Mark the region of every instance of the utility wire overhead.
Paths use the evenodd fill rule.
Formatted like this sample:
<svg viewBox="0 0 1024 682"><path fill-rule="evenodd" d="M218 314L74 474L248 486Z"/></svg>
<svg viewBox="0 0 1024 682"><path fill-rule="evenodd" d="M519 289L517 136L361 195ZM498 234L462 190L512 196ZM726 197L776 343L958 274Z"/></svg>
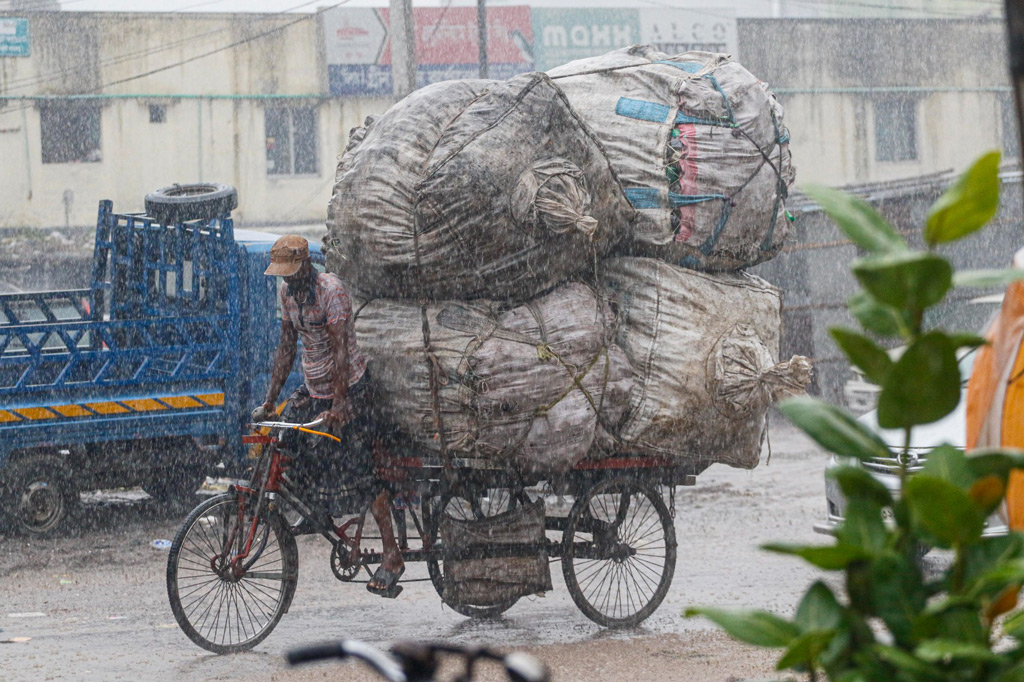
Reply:
<svg viewBox="0 0 1024 682"><path fill-rule="evenodd" d="M267 36L287 29L303 21L308 21L315 17L315 14L306 14L286 24L272 28L262 32L183 60L128 77L106 82L95 88L96 94L108 87L136 80L181 66L230 49L258 40ZM31 107L31 103L20 106L0 110L0 114L12 114ZM351 0L343 0L325 9L331 9L345 4Z"/></svg>
<svg viewBox="0 0 1024 682"><path fill-rule="evenodd" d="M192 34L184 38L152 48L143 49L112 56L99 61L99 67L105 67L120 64L137 58L149 56L185 45L198 43L201 39L217 34L232 30L234 26L226 26L198 34ZM46 74L36 75L7 80L4 94L10 94L17 91L21 91L77 73L79 69L69 68ZM323 0L308 0L298 5L270 14L264 14L261 18L279 17L291 13L295 10L314 4ZM303 16L311 17L316 15L310 14ZM351 0L346 0L340 5ZM225 0L215 0L219 2Z"/></svg>

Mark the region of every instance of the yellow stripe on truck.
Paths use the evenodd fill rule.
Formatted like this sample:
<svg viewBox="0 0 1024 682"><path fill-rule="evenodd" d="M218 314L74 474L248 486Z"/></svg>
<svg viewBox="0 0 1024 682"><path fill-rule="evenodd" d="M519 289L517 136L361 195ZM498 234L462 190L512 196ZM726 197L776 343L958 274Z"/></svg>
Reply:
<svg viewBox="0 0 1024 682"><path fill-rule="evenodd" d="M122 414L131 411L127 408L114 402L99 402L95 403L85 403L86 406L92 410L102 415L115 414Z"/></svg>
<svg viewBox="0 0 1024 682"><path fill-rule="evenodd" d="M172 408L179 409L199 407L204 406L204 404L189 396L170 396L168 397L160 397L159 400Z"/></svg>
<svg viewBox="0 0 1024 682"><path fill-rule="evenodd" d="M138 412L144 412L158 410L165 410L168 408L163 404L155 399L144 399L122 400L121 403Z"/></svg>
<svg viewBox="0 0 1024 682"><path fill-rule="evenodd" d="M58 415L46 408L36 407L32 408L16 408L16 413L30 420L40 420L56 418Z"/></svg>
<svg viewBox="0 0 1024 682"><path fill-rule="evenodd" d="M82 405L72 404L43 407L29 407L0 410L0 424L27 420L42 420L62 417L71 418L155 411L171 409L191 409L224 405L224 393L211 393L191 396L161 396L157 398L126 399L118 402L108 401L86 403Z"/></svg>
<svg viewBox="0 0 1024 682"><path fill-rule="evenodd" d="M78 417L89 416L93 413L78 405L62 405L50 407L65 417Z"/></svg>

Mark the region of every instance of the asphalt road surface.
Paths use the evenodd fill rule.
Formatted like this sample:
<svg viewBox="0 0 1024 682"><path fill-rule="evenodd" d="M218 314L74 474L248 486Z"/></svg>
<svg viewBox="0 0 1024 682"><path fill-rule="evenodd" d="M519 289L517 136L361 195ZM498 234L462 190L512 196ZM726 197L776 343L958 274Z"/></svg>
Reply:
<svg viewBox="0 0 1024 682"><path fill-rule="evenodd" d="M358 638L380 646L400 640L436 640L531 652L549 664L555 680L731 680L773 678L774 654L734 643L705 621L684 619L681 612L689 605L751 607L791 614L802 592L819 574L799 561L762 552L757 546L768 541L823 542L810 527L824 515L823 472L827 457L802 436L776 418L771 431L772 459L749 471L715 465L699 477L696 486L677 489L675 521L679 546L674 583L659 610L638 628L610 631L591 622L578 611L564 587L559 564L552 564L553 590L544 597L525 598L497 620L469 620L444 607L429 582L412 582L427 577L425 565L410 564L404 578L406 589L397 600L385 600L367 593L363 585L339 583L329 570L329 546L321 537L299 537L300 575L292 607L272 634L251 653L215 656L191 643L175 623L165 594L166 551L153 542L172 538L181 519L155 506L141 491L89 495L73 528L56 537L38 540L0 535L0 680L237 680L376 679L345 664L320 664L301 670L287 668L282 654L297 646L338 638Z"/></svg>

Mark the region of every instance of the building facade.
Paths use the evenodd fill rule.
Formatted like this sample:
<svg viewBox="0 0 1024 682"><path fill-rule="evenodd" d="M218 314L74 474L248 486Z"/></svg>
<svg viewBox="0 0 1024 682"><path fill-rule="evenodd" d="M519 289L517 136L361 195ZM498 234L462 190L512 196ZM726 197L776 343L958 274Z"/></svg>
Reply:
<svg viewBox="0 0 1024 682"><path fill-rule="evenodd" d="M387 10L338 8L313 14L213 14L46 12L0 11L0 227L87 226L94 222L97 200L110 197L118 210L141 210L145 193L178 182L217 181L239 188L238 221L250 225L323 223L337 163L350 129L391 106ZM634 42L650 41L678 48L711 46L737 53L741 63L771 85L785 106L798 180L838 185L886 181L964 167L982 150L995 147L1017 155L1015 122L1006 72L1004 25L999 19L741 18L719 11L704 22L697 10L666 10L661 17L642 10L599 9L583 12L508 6L489 16L492 76L500 77L544 67L550 59L586 56ZM472 7L416 9L419 82L475 75L477 50Z"/></svg>

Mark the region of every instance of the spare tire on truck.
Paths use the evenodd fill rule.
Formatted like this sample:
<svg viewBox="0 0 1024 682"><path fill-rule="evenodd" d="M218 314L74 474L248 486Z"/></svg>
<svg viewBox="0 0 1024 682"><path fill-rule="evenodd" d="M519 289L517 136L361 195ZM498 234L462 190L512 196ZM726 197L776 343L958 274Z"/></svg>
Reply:
<svg viewBox="0 0 1024 682"><path fill-rule="evenodd" d="M194 183L190 184L177 184L156 190L145 196L145 208L147 215L162 224L173 224L195 220L209 220L226 216L238 206L237 190L233 187L217 183Z"/></svg>

